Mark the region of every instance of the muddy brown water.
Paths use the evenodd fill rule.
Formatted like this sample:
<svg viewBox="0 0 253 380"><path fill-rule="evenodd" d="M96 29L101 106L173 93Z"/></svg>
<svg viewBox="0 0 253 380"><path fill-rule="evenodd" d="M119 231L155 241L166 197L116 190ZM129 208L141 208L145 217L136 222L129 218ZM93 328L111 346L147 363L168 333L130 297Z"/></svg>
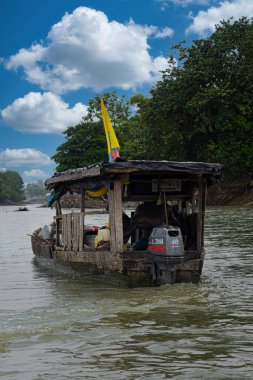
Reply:
<svg viewBox="0 0 253 380"><path fill-rule="evenodd" d="M197 285L178 284L154 288L123 289L114 287L91 279L74 278L38 267L34 261L29 238L25 233L30 233L37 227L52 221L53 211L28 205L30 212L13 212L17 206L0 206L0 377L4 379L32 380L61 379L181 379L253 379L253 373L253 289L253 209L229 207L217 208L208 208L206 218L206 258L201 282ZM89 219L90 224L102 224L106 221L107 215L91 215Z"/></svg>

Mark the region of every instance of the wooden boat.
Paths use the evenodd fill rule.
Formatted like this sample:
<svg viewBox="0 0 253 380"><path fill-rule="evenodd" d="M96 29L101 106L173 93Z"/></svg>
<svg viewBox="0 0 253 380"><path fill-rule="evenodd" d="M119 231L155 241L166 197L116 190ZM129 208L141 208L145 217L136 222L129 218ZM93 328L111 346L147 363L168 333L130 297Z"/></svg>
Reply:
<svg viewBox="0 0 253 380"><path fill-rule="evenodd" d="M167 283L182 282L198 282L201 276L205 253L204 248L204 220L207 189L214 182L222 179L222 164L212 163L159 161L124 161L118 158L114 161L101 163L88 167L57 173L46 181L46 188L55 192L56 204L55 227L49 239L45 239L39 235L38 231L32 234L32 248L36 258L39 262L50 263L56 266L71 268L73 272L83 275L92 275L105 278L111 282L119 285L136 286L155 286ZM183 250L182 257L175 258L160 254L157 261L157 252L152 252L148 249L142 250L136 250L134 246L139 232L137 228L132 235L131 241L124 245L124 238L122 211L125 202L157 202L158 200L170 205L178 221L178 225L183 237ZM108 197L110 232L110 243L106 249L86 247L84 234L86 218L85 211L85 192L93 190L102 189L108 192ZM81 207L80 212L71 212L63 215L61 208L61 196L74 188L81 191ZM180 220L179 215L187 215Z"/></svg>

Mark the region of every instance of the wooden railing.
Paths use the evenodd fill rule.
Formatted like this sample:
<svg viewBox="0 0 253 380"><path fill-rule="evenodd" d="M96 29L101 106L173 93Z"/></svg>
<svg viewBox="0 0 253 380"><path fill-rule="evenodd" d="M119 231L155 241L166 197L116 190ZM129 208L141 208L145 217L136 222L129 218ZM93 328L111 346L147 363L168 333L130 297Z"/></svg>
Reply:
<svg viewBox="0 0 253 380"><path fill-rule="evenodd" d="M61 239L62 245L65 250L78 251L83 251L84 223L84 212L71 212L73 213L64 214L56 216L59 225L58 234L61 235ZM57 241L60 240L58 235Z"/></svg>

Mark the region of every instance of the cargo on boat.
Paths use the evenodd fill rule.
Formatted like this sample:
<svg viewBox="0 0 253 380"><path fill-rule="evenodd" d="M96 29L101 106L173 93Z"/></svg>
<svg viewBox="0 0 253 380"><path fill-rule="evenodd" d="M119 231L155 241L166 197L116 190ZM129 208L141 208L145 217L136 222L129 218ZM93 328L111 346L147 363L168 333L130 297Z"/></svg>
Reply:
<svg viewBox="0 0 253 380"><path fill-rule="evenodd" d="M222 179L222 165L217 163L158 161L124 161L118 158L116 160L58 173L46 181L46 187L53 192L56 209L55 219L48 231L36 230L32 236L32 248L37 260L42 263L46 262L64 268L69 267L74 273L104 277L112 283L119 285L136 286L154 286L179 282L198 282L201 276L205 253L204 248L204 223L207 188L217 181ZM107 225L87 228L85 210L85 193L95 196L108 194L109 221ZM75 191L81 194L81 212L61 213L61 198L65 193ZM131 201L136 206L129 217L124 211L124 203Z"/></svg>

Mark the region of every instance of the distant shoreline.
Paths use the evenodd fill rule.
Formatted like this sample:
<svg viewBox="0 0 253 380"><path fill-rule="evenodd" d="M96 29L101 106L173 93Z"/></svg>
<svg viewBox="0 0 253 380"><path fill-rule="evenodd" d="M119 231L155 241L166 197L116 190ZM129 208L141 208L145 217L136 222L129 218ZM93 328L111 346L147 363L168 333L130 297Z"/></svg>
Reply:
<svg viewBox="0 0 253 380"><path fill-rule="evenodd" d="M253 184L237 184L224 183L220 184L214 185L208 190L207 206L246 206L253 207ZM47 201L44 199L38 198L16 202L7 200L0 202L0 206L23 206L31 204L38 204L42 207L47 207ZM88 202L86 207L89 208L104 209L106 204L99 199L94 199L93 197L92 201ZM71 197L72 196L68 196L69 200L68 202L63 201L62 208L72 208L79 207L78 202L72 202Z"/></svg>

